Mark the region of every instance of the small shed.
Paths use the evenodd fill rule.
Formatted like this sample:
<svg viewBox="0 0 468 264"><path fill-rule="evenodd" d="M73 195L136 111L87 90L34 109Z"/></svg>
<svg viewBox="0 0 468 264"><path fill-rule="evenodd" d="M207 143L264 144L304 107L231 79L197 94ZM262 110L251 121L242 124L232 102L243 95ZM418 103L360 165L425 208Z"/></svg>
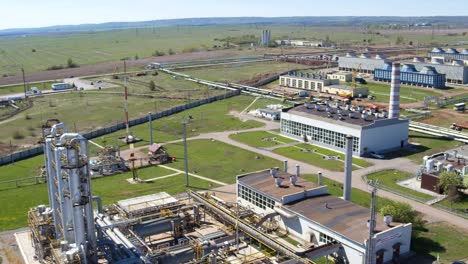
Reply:
<svg viewBox="0 0 468 264"><path fill-rule="evenodd" d="M457 111L464 111L465 109L465 103L458 103L456 104L455 104L453 109Z"/></svg>
<svg viewBox="0 0 468 264"><path fill-rule="evenodd" d="M281 111L279 110L275 110L264 108L265 109L260 109L258 110L260 115L265 118L267 118L273 120L279 120L280 118Z"/></svg>

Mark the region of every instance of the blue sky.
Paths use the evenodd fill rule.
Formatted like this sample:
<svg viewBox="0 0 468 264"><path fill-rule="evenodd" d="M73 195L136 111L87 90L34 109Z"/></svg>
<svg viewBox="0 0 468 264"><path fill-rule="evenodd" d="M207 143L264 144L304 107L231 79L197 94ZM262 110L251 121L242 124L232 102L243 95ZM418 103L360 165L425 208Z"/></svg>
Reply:
<svg viewBox="0 0 468 264"><path fill-rule="evenodd" d="M138 21L164 19L197 17L256 16L272 17L285 16L313 16L324 15L347 16L435 16L439 15L460 16L468 16L468 7L467 0L450 0L446 1L434 0L325 0L214 0L111 0L0 0L0 29L72 24L97 23L116 21Z"/></svg>

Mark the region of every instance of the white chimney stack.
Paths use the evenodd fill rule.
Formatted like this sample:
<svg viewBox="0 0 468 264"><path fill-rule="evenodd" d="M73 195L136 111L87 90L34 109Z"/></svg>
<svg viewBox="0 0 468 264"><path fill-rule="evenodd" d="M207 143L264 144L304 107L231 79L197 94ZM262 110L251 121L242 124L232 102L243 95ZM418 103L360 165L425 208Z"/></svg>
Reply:
<svg viewBox="0 0 468 264"><path fill-rule="evenodd" d="M317 174L318 182L317 181L318 186L322 186L322 172L319 171Z"/></svg>
<svg viewBox="0 0 468 264"><path fill-rule="evenodd" d="M345 176L343 198L348 201L352 200L351 199L351 191L352 171L352 165L353 145L353 138L351 135L347 135L346 138L346 143L345 164Z"/></svg>
<svg viewBox="0 0 468 264"><path fill-rule="evenodd" d="M389 118L399 118L400 98L400 63L396 62L392 63L391 83L390 99L389 104Z"/></svg>

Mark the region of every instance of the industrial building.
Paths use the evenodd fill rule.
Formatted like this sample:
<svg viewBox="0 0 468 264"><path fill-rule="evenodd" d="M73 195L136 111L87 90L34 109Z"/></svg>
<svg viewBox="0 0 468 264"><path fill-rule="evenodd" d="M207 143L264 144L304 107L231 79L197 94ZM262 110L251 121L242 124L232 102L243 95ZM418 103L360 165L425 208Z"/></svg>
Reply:
<svg viewBox="0 0 468 264"><path fill-rule="evenodd" d="M293 46L312 47L330 47L332 43L328 40L310 40L288 39L284 39L282 40L276 40L275 43L279 45L288 46Z"/></svg>
<svg viewBox="0 0 468 264"><path fill-rule="evenodd" d="M439 174L445 171L451 171L455 172L462 178L468 177L468 148L462 146L452 150L431 155L432 156L425 156L419 173L421 177L421 188L434 192L439 193L443 193L439 186Z"/></svg>
<svg viewBox="0 0 468 264"><path fill-rule="evenodd" d="M53 90L64 90L69 88L68 84L66 83L55 83L51 84L52 91Z"/></svg>
<svg viewBox="0 0 468 264"><path fill-rule="evenodd" d="M410 249L412 227L411 223L397 223L391 222L391 217L373 216L369 209L353 203L346 199L339 198L328 193L328 186L321 184L320 175L318 184L302 179L298 167L295 175L274 168L269 170L260 171L237 176L237 200L242 206L251 208L257 213L274 222L278 223L279 227L300 241L305 241L306 248L316 248L320 250L310 252L305 255L313 258L325 255L332 255L340 263L374 263L379 264L394 261L398 262L403 256L409 253ZM368 226L369 222L374 224Z"/></svg>
<svg viewBox="0 0 468 264"><path fill-rule="evenodd" d="M262 33L260 43L261 46L266 46L270 45L271 41L271 30L262 30Z"/></svg>
<svg viewBox="0 0 468 264"><path fill-rule="evenodd" d="M446 81L445 74L439 74L433 66L424 66L420 72L418 72L413 64L404 64L401 69L401 77L400 81L405 84L437 88L445 88L445 83ZM384 81L391 82L391 69L392 67L390 63L389 63L380 68L376 68L374 71L374 80L379 81Z"/></svg>
<svg viewBox="0 0 468 264"><path fill-rule="evenodd" d="M353 87L344 85L340 85L340 79L325 79L315 75L315 74L292 72L287 73L289 74L281 75L279 78L279 82L280 86L284 86L288 87L301 89L310 90L321 93L326 93L335 95L355 97L359 95L362 97L366 97L368 94L368 89L361 87Z"/></svg>
<svg viewBox="0 0 468 264"><path fill-rule="evenodd" d="M387 59L385 55L379 54L372 58L370 54L364 53L357 57L354 52L349 52L343 57L339 57L338 62L338 67L340 71L357 71L363 73L373 74L376 68L382 68L385 64L393 62L391 60Z"/></svg>
<svg viewBox="0 0 468 264"><path fill-rule="evenodd" d="M352 80L352 73L348 72L337 72L333 73L327 74L327 79L337 79L342 82L351 82Z"/></svg>
<svg viewBox="0 0 468 264"><path fill-rule="evenodd" d="M449 48L446 50L441 49L443 48L438 48L436 47L427 53L427 56L433 58L441 58L446 62L451 62L455 60L465 61L464 62L466 65L468 62L468 49L464 49L460 52L458 51L454 48Z"/></svg>
<svg viewBox="0 0 468 264"><path fill-rule="evenodd" d="M315 100L293 108L285 109L281 112L280 130L283 135L306 141L343 152L345 145L345 136L350 135L354 137L353 146L353 151L354 155L362 156L372 152L385 152L400 149L406 147L408 143L408 131L409 121L405 120L399 119L399 64L394 62L392 73L392 83L388 116L386 111L378 112L375 108L367 109L363 106L353 106L349 104L345 104L335 103L328 100L323 102Z"/></svg>
<svg viewBox="0 0 468 264"><path fill-rule="evenodd" d="M426 71L425 67L433 67L438 74L445 74L446 81L447 83L468 84L468 66L464 65L463 61L458 60L454 60L450 63L444 63L444 58L432 58L430 62L426 62L424 58L416 57L411 63L417 71L422 74ZM339 70L344 71L356 71L364 73L374 74L375 69L383 69L393 62L382 55L377 55L373 59L369 54L365 53L358 57L356 56L354 52L350 52L344 57L339 57L338 64Z"/></svg>

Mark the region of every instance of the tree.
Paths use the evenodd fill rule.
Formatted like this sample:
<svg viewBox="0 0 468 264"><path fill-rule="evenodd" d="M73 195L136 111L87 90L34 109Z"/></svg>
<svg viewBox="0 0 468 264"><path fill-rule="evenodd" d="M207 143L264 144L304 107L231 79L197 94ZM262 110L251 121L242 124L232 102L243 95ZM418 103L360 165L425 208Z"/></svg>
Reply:
<svg viewBox="0 0 468 264"><path fill-rule="evenodd" d="M393 220L393 221L405 223L413 223L417 221L416 216L418 215L417 214L409 204L400 202L393 202L393 203L383 206L380 210L380 214L384 215L388 215L392 216Z"/></svg>
<svg viewBox="0 0 468 264"><path fill-rule="evenodd" d="M155 91L156 90L156 86L153 80L152 79L149 83L149 87L151 91Z"/></svg>
<svg viewBox="0 0 468 264"><path fill-rule="evenodd" d="M134 59L136 60L140 59L139 58L138 54L135 54Z"/></svg>
<svg viewBox="0 0 468 264"><path fill-rule="evenodd" d="M463 185L463 181L462 179L456 172L452 171L446 171L439 174L439 187L445 192L443 193L448 193L451 188L456 188Z"/></svg>
<svg viewBox="0 0 468 264"><path fill-rule="evenodd" d="M72 68L73 63L74 65L72 58L68 58L67 62L67 66L70 68Z"/></svg>
<svg viewBox="0 0 468 264"><path fill-rule="evenodd" d="M395 43L397 44L395 45L399 45L404 44L404 37L400 35L401 36L398 36Z"/></svg>
<svg viewBox="0 0 468 264"><path fill-rule="evenodd" d="M175 51L174 50L170 48L168 51L169 56L170 55L174 55L175 53Z"/></svg>

